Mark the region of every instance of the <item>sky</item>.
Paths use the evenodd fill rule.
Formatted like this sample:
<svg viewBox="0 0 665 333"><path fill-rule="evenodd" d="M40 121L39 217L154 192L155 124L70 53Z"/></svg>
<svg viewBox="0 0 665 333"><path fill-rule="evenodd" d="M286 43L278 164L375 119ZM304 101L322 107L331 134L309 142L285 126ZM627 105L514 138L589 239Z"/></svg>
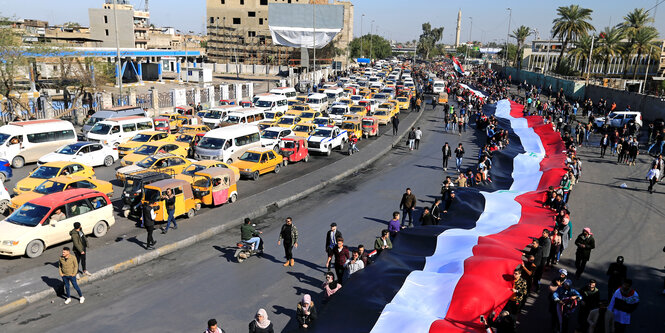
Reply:
<svg viewBox="0 0 665 333"><path fill-rule="evenodd" d="M550 31L557 7L576 4L593 10L592 23L598 32L608 25L617 25L629 11L635 8L651 8L662 0L634 0L630 1L608 0L567 1L553 0L545 1L523 0L483 0L467 1L435 0L354 0L354 35L358 36L362 33L369 33L371 27L375 33L396 41L408 41L419 38L422 23L429 22L435 27L444 26L442 42L449 44L454 42L457 15L458 10L462 10L461 41L468 41L470 32L473 41L504 43L508 32L509 12L506 8L512 8L512 16L510 20L511 31L522 24L538 31L541 39L546 39ZM100 8L104 0L0 0L0 16L47 20L51 24L59 24L70 21L78 22L83 25L88 25L88 7ZM172 26L182 31L204 32L205 0L150 0L151 22L158 26ZM661 38L665 38L665 2L656 8L656 18L655 25L661 34ZM139 9L143 8L144 0L129 0Z"/></svg>

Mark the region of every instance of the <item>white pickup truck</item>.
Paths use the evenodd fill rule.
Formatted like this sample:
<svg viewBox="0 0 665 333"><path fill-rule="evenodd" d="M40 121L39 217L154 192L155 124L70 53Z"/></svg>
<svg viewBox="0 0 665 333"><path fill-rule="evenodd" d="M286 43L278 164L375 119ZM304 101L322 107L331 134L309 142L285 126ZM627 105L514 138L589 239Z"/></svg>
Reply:
<svg viewBox="0 0 665 333"><path fill-rule="evenodd" d="M332 150L338 148L343 151L346 143L348 140L348 134L346 130L343 130L336 126L332 126L330 127L319 127L307 138L308 150L312 152L324 153L329 156L332 152Z"/></svg>

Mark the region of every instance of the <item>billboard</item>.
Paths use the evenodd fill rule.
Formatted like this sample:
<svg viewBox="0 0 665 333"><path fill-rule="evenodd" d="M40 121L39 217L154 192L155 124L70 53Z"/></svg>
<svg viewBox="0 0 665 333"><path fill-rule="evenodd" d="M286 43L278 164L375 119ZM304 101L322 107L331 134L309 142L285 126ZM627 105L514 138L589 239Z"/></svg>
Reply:
<svg viewBox="0 0 665 333"><path fill-rule="evenodd" d="M269 27L274 45L293 47L315 48L319 49L327 45L342 30L344 22L344 7L341 5L323 5L276 3L269 3Z"/></svg>

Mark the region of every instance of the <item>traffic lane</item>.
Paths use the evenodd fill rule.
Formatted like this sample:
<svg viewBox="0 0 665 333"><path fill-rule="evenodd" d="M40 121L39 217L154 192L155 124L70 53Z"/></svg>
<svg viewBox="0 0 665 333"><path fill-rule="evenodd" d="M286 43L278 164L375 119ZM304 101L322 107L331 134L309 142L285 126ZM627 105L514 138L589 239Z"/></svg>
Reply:
<svg viewBox="0 0 665 333"><path fill-rule="evenodd" d="M282 168L279 174L269 173L261 176L257 181L242 179L238 184L239 200L243 200L262 191L292 180L333 163L338 160L347 156L347 151L336 150L329 156L322 154L312 154L308 163L302 162L294 163ZM126 218L118 212L122 205L121 199L122 189L121 183L115 179L116 170L121 166L117 161L112 167L96 167L95 171L97 179L109 181L113 184L114 194L112 198L117 211L115 215L116 222L114 226L109 229L107 235L101 238L88 237L89 249L99 249L119 241L143 237L145 230L136 226L138 221L137 217ZM17 274L38 266L50 265L57 261L61 254L61 247L56 245L45 249L41 257L30 259L23 256L12 257L0 256L0 270L6 274ZM192 220L192 222L198 221L210 222L218 219L219 207L203 207ZM15 170L14 176L7 187L10 191L17 181L27 176L36 166L32 167L28 166ZM359 150L379 137L364 138L358 142ZM379 134L382 135L387 132L391 132L392 126L381 126ZM400 116L402 120L409 113L404 111Z"/></svg>
<svg viewBox="0 0 665 333"><path fill-rule="evenodd" d="M331 222L336 222L348 245L353 247L363 243L370 251L374 240L386 226L393 211L398 210L401 195L406 187L411 187L418 198L419 207L429 206L435 197L439 197L440 183L446 174L441 168L440 148L444 140L455 144L461 140L472 154L476 152L470 132L461 137L444 133L441 129L441 112L436 112L424 117L419 124L425 131L420 150L410 152L401 144L371 166L335 185L313 194L256 221L263 232L266 253L263 258L253 257L240 264L233 261L233 255L239 235L237 229L224 233L213 240L203 242L117 275L113 278L84 287L84 293L89 293L84 307L63 307L59 298L54 305L46 301L32 305L18 313L7 317L9 329L18 327L17 323L30 321L22 327L32 330L47 328L59 333L94 325L98 331L111 332L131 326L133 331L150 332L156 327L168 327L174 331L187 331L200 327L210 318L217 318L228 333L244 331L258 308L266 308L277 332L294 329L295 306L305 292L311 294L318 305L326 258L324 251L325 234ZM294 251L296 266L291 268L283 268L283 250L276 242L281 225L286 216L293 217L299 232L299 248ZM149 316L146 308L152 313L178 313L178 316ZM51 313L58 314L46 317L33 315ZM116 320L119 315L124 320L120 323Z"/></svg>

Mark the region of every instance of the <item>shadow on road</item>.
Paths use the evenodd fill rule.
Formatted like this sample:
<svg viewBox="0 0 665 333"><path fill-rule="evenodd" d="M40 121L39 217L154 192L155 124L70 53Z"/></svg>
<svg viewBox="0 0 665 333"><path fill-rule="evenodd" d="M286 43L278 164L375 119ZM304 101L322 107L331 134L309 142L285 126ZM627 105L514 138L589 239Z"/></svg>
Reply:
<svg viewBox="0 0 665 333"><path fill-rule="evenodd" d="M301 283L307 284L314 287L318 287L322 286L323 282L324 281L309 276L303 273L299 272L290 272L290 271L286 273L294 277Z"/></svg>
<svg viewBox="0 0 665 333"><path fill-rule="evenodd" d="M42 280L45 284L53 289L58 297L62 297L63 293L63 284L62 280L46 276L42 276L41 278Z"/></svg>

